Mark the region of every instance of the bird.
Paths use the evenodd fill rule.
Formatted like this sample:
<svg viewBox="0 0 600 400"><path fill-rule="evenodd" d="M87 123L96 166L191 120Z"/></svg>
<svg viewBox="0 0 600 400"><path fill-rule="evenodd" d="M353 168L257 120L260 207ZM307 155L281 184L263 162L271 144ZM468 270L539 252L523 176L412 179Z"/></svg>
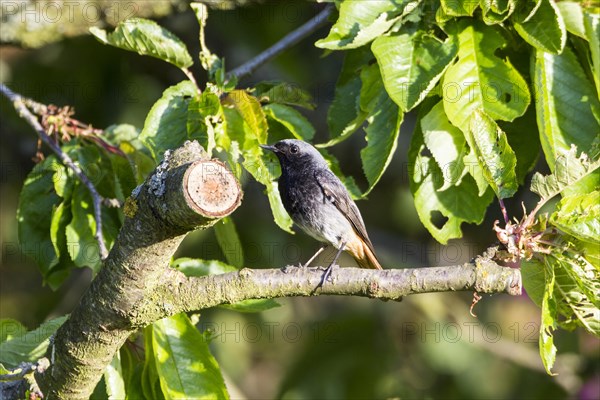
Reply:
<svg viewBox="0 0 600 400"><path fill-rule="evenodd" d="M325 282L342 251L347 251L361 268L382 269L370 240L360 212L341 180L332 172L324 158L315 147L308 143L297 139L283 139L272 145L260 145L263 149L273 152L278 158L281 168L281 175L278 180L280 196L285 209L295 223L306 233L323 244L319 249L303 266L307 267L329 244L337 249L337 253L323 275L320 286Z"/></svg>

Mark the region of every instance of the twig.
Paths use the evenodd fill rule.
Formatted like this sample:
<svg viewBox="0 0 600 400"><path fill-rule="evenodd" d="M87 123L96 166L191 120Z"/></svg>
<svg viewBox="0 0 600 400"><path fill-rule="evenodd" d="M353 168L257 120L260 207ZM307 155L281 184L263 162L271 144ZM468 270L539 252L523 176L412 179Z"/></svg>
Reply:
<svg viewBox="0 0 600 400"><path fill-rule="evenodd" d="M232 70L228 75L229 79L235 77L239 79L251 74L259 67L267 62L287 49L293 46L326 23L328 18L334 10L334 5L327 5L321 12L301 26L288 34L279 41L242 65Z"/></svg>
<svg viewBox="0 0 600 400"><path fill-rule="evenodd" d="M499 204L502 212L505 223L506 225L509 221L509 219L506 207L503 201L503 199L498 199Z"/></svg>
<svg viewBox="0 0 600 400"><path fill-rule="evenodd" d="M102 214L101 207L103 199L98 192L93 184L87 176L81 169L60 147L60 146L49 137L37 118L30 110L28 104L37 111L43 111L45 106L23 97L21 95L14 92L2 83L0 83L0 92L12 102L15 109L19 114L36 132L38 136L58 157L64 165L71 169L78 178L87 188L92 198L94 210L94 217L96 224L95 238L98 243L100 256L103 261L107 256L108 252L103 238L102 221Z"/></svg>

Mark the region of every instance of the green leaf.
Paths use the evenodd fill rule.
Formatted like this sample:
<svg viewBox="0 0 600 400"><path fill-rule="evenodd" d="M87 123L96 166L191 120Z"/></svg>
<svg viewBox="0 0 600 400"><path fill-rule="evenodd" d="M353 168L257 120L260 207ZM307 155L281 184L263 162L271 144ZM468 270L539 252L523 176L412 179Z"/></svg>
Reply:
<svg viewBox="0 0 600 400"><path fill-rule="evenodd" d="M538 159L540 145L539 136L536 130L531 128L536 125L535 107L531 105L523 116L518 118L512 122L506 122L500 121L498 124L505 133L508 141L509 146L513 149L517 160L516 169L516 176L519 184L523 184L527 175L535 166Z"/></svg>
<svg viewBox="0 0 600 400"><path fill-rule="evenodd" d="M593 243L600 243L600 191L597 190L587 194L581 194L563 197L559 203L556 211L550 216L550 223L565 232L581 240Z"/></svg>
<svg viewBox="0 0 600 400"><path fill-rule="evenodd" d="M42 324L35 330L15 336L0 343L0 363L9 369L16 368L21 362L34 362L45 355L48 346L50 342L50 338L56 331L66 320L69 316L63 316L48 321Z"/></svg>
<svg viewBox="0 0 600 400"><path fill-rule="evenodd" d="M278 181L271 181L267 186L267 194L269 202L276 224L283 230L294 235L294 231L291 229L293 222L291 218L285 209L283 205L278 187Z"/></svg>
<svg viewBox="0 0 600 400"><path fill-rule="evenodd" d="M538 172L533 177L531 183L531 191L539 195L541 198L540 202L544 203L553 197L571 187L578 184L585 179L592 177L595 183L594 187L598 187L600 176L596 171L600 166L600 160L590 161L584 152L578 158L576 146L572 148L557 159L555 164L554 173L546 176L544 176Z"/></svg>
<svg viewBox="0 0 600 400"><path fill-rule="evenodd" d="M499 199L512 197L517 190L518 186L516 175L516 157L513 151L509 145L505 134L491 118L482 111L477 110L471 119L469 133L468 137L470 144L476 155L479 163L483 170L484 176L496 194Z"/></svg>
<svg viewBox="0 0 600 400"><path fill-rule="evenodd" d="M359 128L365 120L367 114L359 107L360 95L362 86L361 71L373 57L372 53L366 48L347 51L344 60L336 85L333 102L328 110L327 121L330 140L326 143L318 145L316 147L330 147L346 139Z"/></svg>
<svg viewBox="0 0 600 400"><path fill-rule="evenodd" d="M385 88L391 98L403 111L407 111L418 105L433 88L458 54L458 45L449 38L444 43L434 36L418 30L415 34L404 34L393 36L383 36L376 39L372 44L371 48L379 64Z"/></svg>
<svg viewBox="0 0 600 400"><path fill-rule="evenodd" d="M548 374L553 375L552 370L556 357L557 350L554 345L552 332L556 329L556 321L558 316L556 300L553 295L555 280L554 272L552 267L546 266L545 271L545 284L546 288L542 299L541 316L541 324L540 328L539 347L541 357L545 368Z"/></svg>
<svg viewBox="0 0 600 400"><path fill-rule="evenodd" d="M8 318L2 318L0 321L0 343L10 340L16 337L19 337L25 334L27 330L25 326L18 321L14 319Z"/></svg>
<svg viewBox="0 0 600 400"><path fill-rule="evenodd" d="M197 277L222 274L238 271L238 268L217 260L206 260L187 258L179 258L172 261L171 266L179 270L188 277Z"/></svg>
<svg viewBox="0 0 600 400"><path fill-rule="evenodd" d="M50 236L56 253L59 257L59 263L50 272L45 278L46 281L53 290L57 289L67 276L70 269L75 266L70 258L69 249L73 244L67 241L66 230L73 217L71 211L71 197L62 202L53 210L50 231Z"/></svg>
<svg viewBox="0 0 600 400"><path fill-rule="evenodd" d="M588 149L600 132L600 127L594 116L593 110L600 110L600 104L591 84L587 79L579 62L570 49L566 47L561 55L554 55L540 51L535 51L535 62L532 73L535 87L537 121L542 147L547 162L551 170L555 171L555 161L575 144L580 149Z"/></svg>
<svg viewBox="0 0 600 400"><path fill-rule="evenodd" d="M472 16L475 10L479 7L479 3L471 0L440 0L441 7L441 11L445 21L451 17L468 16Z"/></svg>
<svg viewBox="0 0 600 400"><path fill-rule="evenodd" d="M530 260L521 260L521 272L523 284L527 294L536 305L541 308L546 284L545 279L544 264L534 258Z"/></svg>
<svg viewBox="0 0 600 400"><path fill-rule="evenodd" d="M244 90L234 90L228 94L225 100L225 104L231 105L235 109L236 109L248 127L250 133L254 135L260 144L264 144L267 142L268 126L265 115L258 100L253 96Z"/></svg>
<svg viewBox="0 0 600 400"><path fill-rule="evenodd" d="M272 119L284 125L297 139L309 141L314 137L315 130L311 123L300 113L296 110L283 104L272 103L264 106L263 109L265 112L267 117Z"/></svg>
<svg viewBox="0 0 600 400"><path fill-rule="evenodd" d="M203 399L207 398L222 399L230 399L217 362L210 352L207 338L200 333L185 314L180 314L175 316L158 321L153 324L153 331L152 342L155 355L156 366L163 394L168 399Z"/></svg>
<svg viewBox="0 0 600 400"><path fill-rule="evenodd" d="M188 107L191 98L196 95L196 87L192 82L187 80L168 88L163 92L162 96L153 106L147 116L145 122L144 127L140 135L140 139L151 152L154 160L160 160L166 150L175 148L182 144L188 137L187 129Z"/></svg>
<svg viewBox="0 0 600 400"><path fill-rule="evenodd" d="M199 41L201 49L199 56L202 66L209 74L209 80L214 80L214 76L218 68L222 67L222 63L220 59L209 50L205 42L205 29L208 16L208 9L205 4L197 2L193 2L189 4L195 14L200 27L199 32Z"/></svg>
<svg viewBox="0 0 600 400"><path fill-rule="evenodd" d="M153 334L154 330L153 325L149 325L144 328L144 345L145 353L144 364L142 372L141 383L144 398L149 399L165 399L165 396L162 391L159 376L153 343Z"/></svg>
<svg viewBox="0 0 600 400"><path fill-rule="evenodd" d="M514 20L514 25L515 29L523 39L538 50L559 55L563 51L566 41L567 33L562 16L553 0L541 0L541 4L536 13L528 20L524 21L526 17L524 14Z"/></svg>
<svg viewBox="0 0 600 400"><path fill-rule="evenodd" d="M56 265L59 260L50 237L51 217L53 210L61 201L54 188L53 178L58 170L66 174L66 171L54 156L50 156L36 166L27 176L20 194L17 213L19 244L23 253L33 258L44 276Z"/></svg>
<svg viewBox="0 0 600 400"><path fill-rule="evenodd" d="M66 237L68 245L68 250L71 258L78 267L88 266L97 273L101 264L99 254L98 243L94 236L96 225L91 197L87 189L82 183L77 182L74 188L74 192L71 201L72 220L66 227Z"/></svg>
<svg viewBox="0 0 600 400"><path fill-rule="evenodd" d="M577 258L562 254L554 253L545 259L548 268L553 268L555 276L554 294L560 314L565 318L557 321L560 326L569 329L580 326L600 338L600 296L600 272L592 266Z"/></svg>
<svg viewBox="0 0 600 400"><path fill-rule="evenodd" d="M315 108L311 95L306 91L297 85L285 82L260 82L255 87L254 95L262 102L275 103L301 107L311 110Z"/></svg>
<svg viewBox="0 0 600 400"><path fill-rule="evenodd" d="M366 119L368 125L365 129L366 134L367 146L361 150L361 158L363 170L367 179L369 186L363 194L364 197L373 189L387 168L393 156L397 146L397 141L404 114L394 102L389 97L383 87L383 83L378 66L374 64L361 72L361 77L365 90L361 91L360 106L368 115Z"/></svg>
<svg viewBox="0 0 600 400"><path fill-rule="evenodd" d="M443 186L438 190L442 191L450 187L460 183L466 171L463 159L469 151L465 138L462 132L451 124L443 109L443 102L439 101L420 121L420 127L422 131L424 143L430 151L440 170L444 181Z"/></svg>
<svg viewBox="0 0 600 400"><path fill-rule="evenodd" d="M526 82L516 69L508 62L495 55L496 50L505 46L507 42L499 32L497 26L487 26L477 20L463 19L457 23L459 45L458 62L449 67L444 76L443 86L444 90L444 108L452 124L458 127L464 132L468 132L469 120L476 110L481 109L494 120L512 121L516 118L524 114L530 101L530 94Z"/></svg>
<svg viewBox="0 0 600 400"><path fill-rule="evenodd" d="M506 20L514 11L517 5L517 0L480 0L480 6L482 10L482 14L483 20L486 24L490 25L494 24L498 24Z"/></svg>
<svg viewBox="0 0 600 400"><path fill-rule="evenodd" d="M462 179L460 185L447 188L443 191L440 190L444 183L442 178L443 174L437 165L434 159L425 154L426 149L421 128L421 120L431 109L436 100L432 98L428 103L422 105L409 149L409 164L414 169L409 172L410 186L418 216L423 224L435 239L445 245L449 240L462 237L461 224L465 222L478 224L482 222L487 208L493 198L489 190L482 197L478 197L478 189L474 181L468 176ZM443 224L437 223L438 214L444 219Z"/></svg>
<svg viewBox="0 0 600 400"><path fill-rule="evenodd" d="M584 18L585 36L589 42L592 61L593 74L596 87L597 94L600 94L600 13L592 14L585 11Z"/></svg>
<svg viewBox="0 0 600 400"><path fill-rule="evenodd" d="M575 35L587 40L586 36L585 31L582 8L580 3L576 2L566 1L561 1L555 4L561 15L566 27L567 31Z"/></svg>
<svg viewBox="0 0 600 400"><path fill-rule="evenodd" d="M240 268L244 266L244 256L242 244L240 240L234 223L232 217L225 217L215 224L214 226L216 237L220 247L226 258L227 262L237 268Z"/></svg>
<svg viewBox="0 0 600 400"><path fill-rule="evenodd" d="M192 97L188 105L186 127L187 125L187 136L191 139L197 140L206 150L208 154L212 154L212 150L216 145L215 140L214 130L208 127L212 125L210 119L216 116L220 111L220 102L218 96L205 90L201 95Z"/></svg>
<svg viewBox="0 0 600 400"><path fill-rule="evenodd" d="M106 392L108 399L115 400L122 400L126 398L125 384L121 364L120 352L116 352L110 364L106 368L103 375L106 387Z"/></svg>
<svg viewBox="0 0 600 400"><path fill-rule="evenodd" d="M339 15L338 19L331 29L327 37L319 40L314 44L318 47L334 50L350 49L362 46L385 33L400 19L403 8L410 2L405 0L399 2L391 0L375 0L373 1L350 1L342 2L339 8Z"/></svg>
<svg viewBox="0 0 600 400"><path fill-rule="evenodd" d="M110 33L96 27L91 27L90 31L97 39L103 43L127 50L135 52L141 55L148 55L168 62L180 68L186 68L192 65L193 61L185 45L178 37L155 22L150 20L139 18L130 18L118 24L114 32Z"/></svg>

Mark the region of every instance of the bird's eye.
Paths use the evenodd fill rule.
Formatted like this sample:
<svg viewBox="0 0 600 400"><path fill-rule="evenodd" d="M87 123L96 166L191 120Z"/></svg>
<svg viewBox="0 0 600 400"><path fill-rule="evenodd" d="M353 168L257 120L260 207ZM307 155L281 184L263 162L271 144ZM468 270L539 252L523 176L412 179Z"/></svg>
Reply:
<svg viewBox="0 0 600 400"><path fill-rule="evenodd" d="M294 145L293 144L290 148L290 152L294 154L298 153L299 149L298 146Z"/></svg>

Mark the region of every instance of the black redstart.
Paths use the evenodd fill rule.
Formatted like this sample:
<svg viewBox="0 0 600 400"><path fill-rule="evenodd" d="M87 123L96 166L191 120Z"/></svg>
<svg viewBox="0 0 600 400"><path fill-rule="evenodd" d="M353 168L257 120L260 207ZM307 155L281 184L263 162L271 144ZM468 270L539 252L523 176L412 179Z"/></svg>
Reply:
<svg viewBox="0 0 600 400"><path fill-rule="evenodd" d="M286 139L278 142L271 146L261 145L262 148L274 152L278 157L282 172L279 181L279 189L283 205L294 222L308 234L324 244L308 261L305 266L309 265L329 243L338 250L334 259L325 272L322 282L328 277L342 250L348 251L362 268L383 269L377 259L359 210L341 181L329 168L325 159L313 146L300 140Z"/></svg>

